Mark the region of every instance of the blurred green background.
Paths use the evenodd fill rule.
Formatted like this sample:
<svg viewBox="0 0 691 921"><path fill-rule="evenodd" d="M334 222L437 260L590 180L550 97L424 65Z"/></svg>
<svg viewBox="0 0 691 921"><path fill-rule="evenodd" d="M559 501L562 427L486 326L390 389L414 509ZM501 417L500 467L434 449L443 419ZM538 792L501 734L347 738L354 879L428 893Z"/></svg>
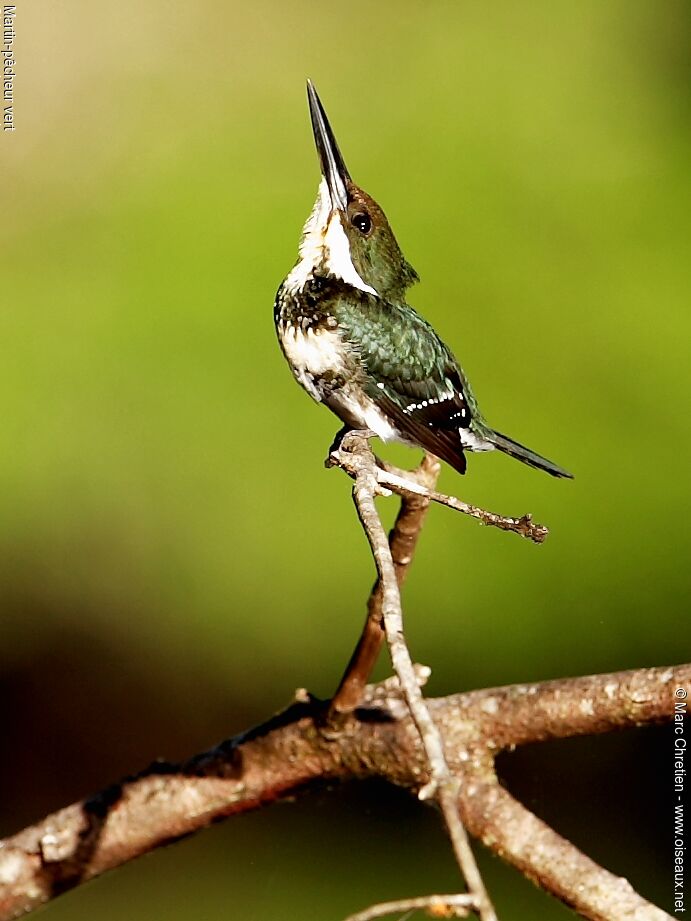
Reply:
<svg viewBox="0 0 691 921"><path fill-rule="evenodd" d="M576 472L575 482L558 482L502 456L470 457L468 477L444 470L441 488L508 514L531 512L553 530L542 548L434 508L403 599L414 658L433 666L430 693L688 660L691 643L685 621L689 595L689 366L690 8L685 2L505 2L199 3L95 4L18 0L14 134L0 137L2 304L0 308L0 710L0 832L6 833L158 757L181 758L267 717L301 685L324 697L332 691L360 629L373 569L343 475L321 465L338 422L296 387L276 345L272 319L273 293L290 266L319 181L304 92L306 75L318 85L353 177L381 202L422 283L410 297L462 359L490 422ZM44 912L52 921L246 918L333 921L373 900L455 888L457 876L436 815L403 795L374 784L332 791L231 821L63 897ZM661 729L531 748L501 761L506 784L542 816L670 911L672 890L669 736ZM490 856L480 856L502 918L567 919L571 914ZM413 464L419 455L400 449L383 455ZM388 523L396 510L392 500L380 504Z"/></svg>

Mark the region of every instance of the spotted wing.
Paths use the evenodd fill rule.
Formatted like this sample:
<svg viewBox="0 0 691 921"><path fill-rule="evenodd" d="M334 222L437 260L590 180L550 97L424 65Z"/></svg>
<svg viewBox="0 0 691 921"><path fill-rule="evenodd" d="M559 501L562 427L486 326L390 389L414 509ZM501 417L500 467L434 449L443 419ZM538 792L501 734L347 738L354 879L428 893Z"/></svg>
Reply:
<svg viewBox="0 0 691 921"><path fill-rule="evenodd" d="M474 398L462 371L453 355L425 320L407 305L396 305L364 294L356 309L339 311L339 326L352 345L357 348L365 375L365 387L369 396L405 439L418 445L444 460L463 474L466 466L461 430L469 430L471 423L478 413Z"/></svg>

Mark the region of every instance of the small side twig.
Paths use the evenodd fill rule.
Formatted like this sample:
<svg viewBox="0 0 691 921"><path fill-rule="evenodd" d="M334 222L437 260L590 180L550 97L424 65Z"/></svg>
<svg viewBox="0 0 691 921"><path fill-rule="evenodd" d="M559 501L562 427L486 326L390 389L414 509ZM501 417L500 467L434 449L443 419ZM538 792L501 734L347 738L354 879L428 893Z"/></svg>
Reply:
<svg viewBox="0 0 691 921"><path fill-rule="evenodd" d="M376 904L348 917L344 921L370 921L393 914L404 912L410 913L423 910L431 917L438 918L468 917L474 906L473 897L467 894L447 894L445 895L433 895L389 901Z"/></svg>
<svg viewBox="0 0 691 921"><path fill-rule="evenodd" d="M458 811L459 781L452 774L447 763L441 735L432 718L421 693L417 675L404 638L401 602L395 569L388 541L374 502L378 489L377 465L367 439L368 433L351 432L342 440L340 454L350 454L355 475L353 495L359 517L373 553L382 589L382 612L384 627L393 665L407 706L421 738L429 766L430 780L419 792L420 799L436 798L445 819L455 856L474 902L474 907L483 921L496 921L496 915L485 887Z"/></svg>
<svg viewBox="0 0 691 921"><path fill-rule="evenodd" d="M402 471L385 464L379 464L375 467L376 477L376 495L389 495L393 492L405 497L416 496L422 497L460 512L479 521L483 524L515 533L536 543L543 543L549 532L547 527L533 521L530 513L517 518L500 515L465 502L455 497L438 492L412 478L408 471ZM342 442L340 447L332 450L328 460L332 466L338 466L352 477L357 475L357 466L354 462L352 454L345 450Z"/></svg>

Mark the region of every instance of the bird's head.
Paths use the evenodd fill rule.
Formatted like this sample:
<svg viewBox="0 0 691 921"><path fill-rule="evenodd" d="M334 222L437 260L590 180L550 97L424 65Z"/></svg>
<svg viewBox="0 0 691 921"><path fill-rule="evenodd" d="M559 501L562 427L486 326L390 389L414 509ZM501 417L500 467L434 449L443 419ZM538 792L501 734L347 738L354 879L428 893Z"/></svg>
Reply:
<svg viewBox="0 0 691 921"><path fill-rule="evenodd" d="M297 277L332 276L360 289L387 299L400 299L408 287L419 278L404 257L383 211L375 201L352 181L320 100L312 83L308 81L308 96L311 119L322 175L316 202L304 228L300 249L300 260L295 270Z"/></svg>

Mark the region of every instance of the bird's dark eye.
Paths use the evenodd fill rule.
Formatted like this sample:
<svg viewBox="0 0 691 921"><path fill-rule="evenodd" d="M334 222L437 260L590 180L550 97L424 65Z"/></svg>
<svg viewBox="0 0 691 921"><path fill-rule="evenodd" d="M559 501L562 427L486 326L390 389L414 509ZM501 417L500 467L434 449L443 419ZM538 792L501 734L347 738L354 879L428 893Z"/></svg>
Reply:
<svg viewBox="0 0 691 921"><path fill-rule="evenodd" d="M365 235L369 234L372 228L371 218L365 213L360 212L353 215L351 221L352 225L361 233Z"/></svg>

